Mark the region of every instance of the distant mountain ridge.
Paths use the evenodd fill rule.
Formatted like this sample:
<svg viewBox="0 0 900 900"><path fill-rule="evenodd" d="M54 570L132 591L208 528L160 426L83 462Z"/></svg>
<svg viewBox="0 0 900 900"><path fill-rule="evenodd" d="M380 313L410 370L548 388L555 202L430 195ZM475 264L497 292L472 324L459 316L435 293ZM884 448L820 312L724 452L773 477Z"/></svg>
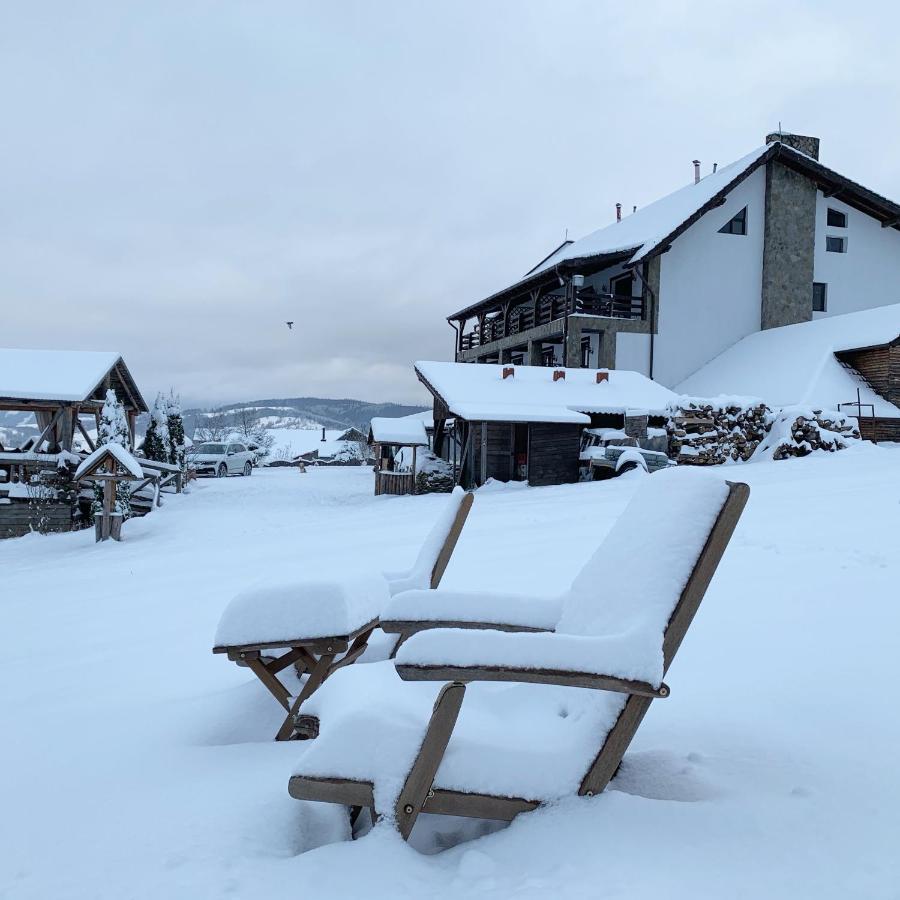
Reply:
<svg viewBox="0 0 900 900"><path fill-rule="evenodd" d="M245 409L253 420L269 418L263 425L267 427L287 427L345 429L352 427L367 431L371 417L399 417L425 411L426 407L387 402L375 403L351 399L332 399L312 397L300 397L237 402L205 410L197 408L185 409L184 415L187 434L191 436L198 425L202 425L210 413L231 414ZM37 436L38 430L32 413L10 412L0 414L0 444L6 447L16 446L28 438ZM137 419L136 428L138 435L143 435L149 416L143 415Z"/></svg>
<svg viewBox="0 0 900 900"><path fill-rule="evenodd" d="M330 428L344 428L354 427L366 431L372 417L399 417L425 411L427 407L386 402L376 403L352 399L333 399L313 397L297 397L293 398L271 398L230 403L207 410L193 409L185 410L186 423L192 427L209 413L230 413L245 411L252 413L252 418L259 419L270 416L310 420Z"/></svg>

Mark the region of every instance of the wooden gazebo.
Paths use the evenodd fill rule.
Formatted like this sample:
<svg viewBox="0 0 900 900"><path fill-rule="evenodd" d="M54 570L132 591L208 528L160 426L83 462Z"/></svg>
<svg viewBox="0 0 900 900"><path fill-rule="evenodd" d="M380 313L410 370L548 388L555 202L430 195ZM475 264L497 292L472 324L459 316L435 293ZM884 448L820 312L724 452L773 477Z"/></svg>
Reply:
<svg viewBox="0 0 900 900"><path fill-rule="evenodd" d="M133 445L135 418L148 408L121 356L113 352L0 349L0 411L32 412L37 420L38 436L15 448L0 447L0 466L11 467L25 463L24 456L72 451L75 434L79 432L87 447L93 452L95 445L82 421L82 416L88 416L98 423L106 392L111 387L125 408Z"/></svg>

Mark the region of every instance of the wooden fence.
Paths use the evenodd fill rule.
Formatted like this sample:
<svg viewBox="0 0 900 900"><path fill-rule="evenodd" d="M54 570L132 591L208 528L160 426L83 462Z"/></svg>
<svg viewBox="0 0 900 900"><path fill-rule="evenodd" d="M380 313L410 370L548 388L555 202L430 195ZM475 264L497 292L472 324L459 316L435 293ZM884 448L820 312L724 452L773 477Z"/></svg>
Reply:
<svg viewBox="0 0 900 900"><path fill-rule="evenodd" d="M393 495L415 494L415 484L414 475L410 472L398 472L375 470L375 496L384 494Z"/></svg>

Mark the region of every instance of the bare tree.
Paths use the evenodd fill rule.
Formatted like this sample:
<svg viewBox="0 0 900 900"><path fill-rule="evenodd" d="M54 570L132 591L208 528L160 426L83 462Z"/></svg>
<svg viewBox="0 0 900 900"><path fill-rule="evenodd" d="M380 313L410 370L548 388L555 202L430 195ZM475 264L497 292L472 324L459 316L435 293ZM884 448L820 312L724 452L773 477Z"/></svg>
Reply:
<svg viewBox="0 0 900 900"><path fill-rule="evenodd" d="M226 440L233 429L229 420L229 415L222 411L203 412L195 431L194 440L202 442L222 442Z"/></svg>

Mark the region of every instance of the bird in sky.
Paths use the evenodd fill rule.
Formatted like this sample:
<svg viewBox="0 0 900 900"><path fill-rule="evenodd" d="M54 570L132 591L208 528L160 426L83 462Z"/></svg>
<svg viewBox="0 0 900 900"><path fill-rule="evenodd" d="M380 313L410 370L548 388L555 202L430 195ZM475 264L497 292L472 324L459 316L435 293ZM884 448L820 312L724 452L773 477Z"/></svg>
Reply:
<svg viewBox="0 0 900 900"><path fill-rule="evenodd" d="M286 324L288 327L291 331L294 323L293 321L287 321Z"/></svg>

